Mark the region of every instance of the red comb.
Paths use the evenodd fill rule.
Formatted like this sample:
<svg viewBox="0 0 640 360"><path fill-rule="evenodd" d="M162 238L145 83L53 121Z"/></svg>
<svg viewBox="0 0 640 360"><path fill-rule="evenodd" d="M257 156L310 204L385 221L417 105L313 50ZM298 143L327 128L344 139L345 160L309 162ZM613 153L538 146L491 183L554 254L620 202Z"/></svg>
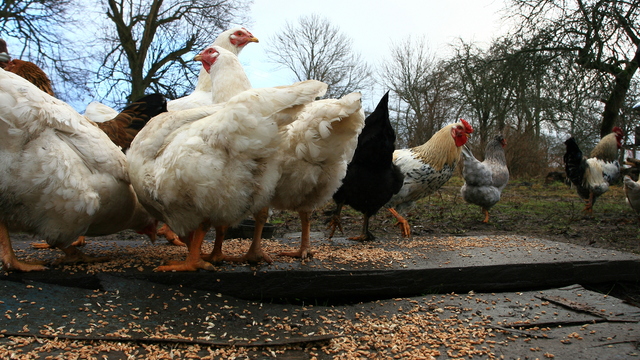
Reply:
<svg viewBox="0 0 640 360"><path fill-rule="evenodd" d="M463 125L465 128L466 133L473 133L473 131L474 131L472 127L466 120L462 119L460 119L460 121Z"/></svg>
<svg viewBox="0 0 640 360"><path fill-rule="evenodd" d="M612 132L614 132L618 134L623 134L623 132L621 128L617 126L615 126L614 128L613 126Z"/></svg>

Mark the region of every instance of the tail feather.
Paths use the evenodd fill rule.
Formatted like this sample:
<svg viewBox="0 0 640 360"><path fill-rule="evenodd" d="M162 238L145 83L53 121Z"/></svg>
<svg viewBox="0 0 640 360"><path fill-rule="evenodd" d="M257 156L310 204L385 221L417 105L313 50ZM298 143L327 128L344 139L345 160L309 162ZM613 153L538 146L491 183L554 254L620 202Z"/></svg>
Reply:
<svg viewBox="0 0 640 360"><path fill-rule="evenodd" d="M364 113L360 104L361 93L352 93L340 99L329 99L316 101L308 105L292 124L287 127L283 144L286 147L295 146L296 157L312 162L325 161L333 157L351 159L357 143L357 138L364 125Z"/></svg>

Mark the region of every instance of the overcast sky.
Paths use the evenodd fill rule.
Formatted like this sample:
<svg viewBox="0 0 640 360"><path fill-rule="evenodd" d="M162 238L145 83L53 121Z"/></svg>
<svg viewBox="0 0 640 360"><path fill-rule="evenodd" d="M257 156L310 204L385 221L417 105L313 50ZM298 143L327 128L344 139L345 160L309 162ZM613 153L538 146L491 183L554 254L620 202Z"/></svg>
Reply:
<svg viewBox="0 0 640 360"><path fill-rule="evenodd" d="M296 25L299 17L315 14L328 18L330 22L353 40L353 48L374 68L382 61L392 44L404 41L409 36L416 39L424 35L432 52L440 51L446 54L448 50L447 45L459 38L469 41L489 43L491 39L505 30L502 24L500 11L504 6L504 0L452 0L444 1L422 0L397 0L393 2L373 0L334 0L312 1L286 0L255 0L251 10L251 15L254 22L247 27L261 42L257 44L249 44L239 56L254 87L276 86L291 83L294 79L293 74L286 70L276 71L276 65L268 62L264 50L275 33L283 29L287 21ZM372 109L382 93L371 96L365 95L365 108Z"/></svg>

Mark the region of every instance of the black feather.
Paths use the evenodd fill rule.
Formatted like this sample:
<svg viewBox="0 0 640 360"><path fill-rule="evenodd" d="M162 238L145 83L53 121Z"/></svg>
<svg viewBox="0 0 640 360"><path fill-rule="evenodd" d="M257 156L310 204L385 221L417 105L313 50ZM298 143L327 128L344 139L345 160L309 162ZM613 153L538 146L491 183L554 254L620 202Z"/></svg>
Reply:
<svg viewBox="0 0 640 360"><path fill-rule="evenodd" d="M137 115L131 122L128 127L140 131L150 119L162 113L167 111L167 102L162 94L155 93L153 94L147 95L133 102L123 109L123 112L128 111L134 111Z"/></svg>
<svg viewBox="0 0 640 360"><path fill-rule="evenodd" d="M577 189L578 195L583 198L589 198L589 189L583 185L584 177L587 167L586 159L584 158L583 154L574 138L571 137L565 141L566 151L563 158L565 165L566 176Z"/></svg>
<svg viewBox="0 0 640 360"><path fill-rule="evenodd" d="M348 166L346 175L341 186L332 197L341 209L341 204L349 206L369 217L377 213L402 186L404 177L397 166L393 164L393 153L395 149L395 133L389 119L388 104L388 92L382 98L374 111L365 120L365 124L361 133L358 138L358 143L352 160ZM336 209L335 213L339 213L340 209Z"/></svg>

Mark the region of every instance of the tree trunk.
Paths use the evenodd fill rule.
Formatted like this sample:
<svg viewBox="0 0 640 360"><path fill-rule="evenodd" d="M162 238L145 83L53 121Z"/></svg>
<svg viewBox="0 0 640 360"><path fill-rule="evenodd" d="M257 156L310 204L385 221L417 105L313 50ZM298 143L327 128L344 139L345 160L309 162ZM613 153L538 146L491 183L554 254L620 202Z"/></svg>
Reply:
<svg viewBox="0 0 640 360"><path fill-rule="evenodd" d="M612 132L614 126L624 102L627 93L630 87L631 81L638 68L640 60L640 46L638 46L634 58L626 66L624 70L617 74L615 76L614 86L610 95L605 102L605 107L603 113L603 119L601 129L601 138Z"/></svg>

